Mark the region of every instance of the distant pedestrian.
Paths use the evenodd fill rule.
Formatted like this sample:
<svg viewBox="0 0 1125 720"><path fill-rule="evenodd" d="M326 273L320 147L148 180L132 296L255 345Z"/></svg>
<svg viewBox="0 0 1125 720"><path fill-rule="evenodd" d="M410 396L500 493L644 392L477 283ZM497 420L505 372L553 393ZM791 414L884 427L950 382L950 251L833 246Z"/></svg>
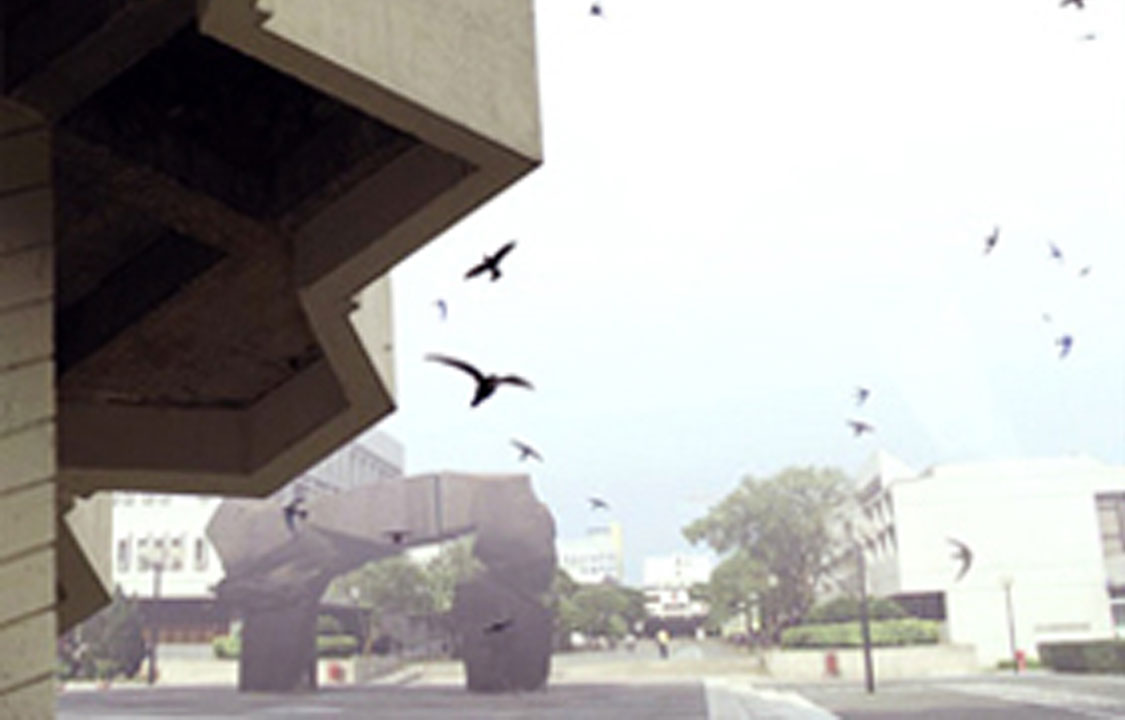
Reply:
<svg viewBox="0 0 1125 720"><path fill-rule="evenodd" d="M655 635L655 639L658 646L661 658L666 660L669 656L669 651L670 637L668 632L665 628L661 628Z"/></svg>

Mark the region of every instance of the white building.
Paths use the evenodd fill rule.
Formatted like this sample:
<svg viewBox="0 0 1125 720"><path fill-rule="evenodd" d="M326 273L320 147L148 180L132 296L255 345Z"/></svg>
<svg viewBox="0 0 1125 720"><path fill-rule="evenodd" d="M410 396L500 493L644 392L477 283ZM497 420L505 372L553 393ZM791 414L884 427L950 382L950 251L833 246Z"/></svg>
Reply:
<svg viewBox="0 0 1125 720"><path fill-rule="evenodd" d="M206 496L119 492L114 494L113 523L113 581L128 595L144 598L153 596L156 579L150 561L154 557L165 557L164 567L159 579L161 599L200 599L213 597L212 588L223 578L223 567L205 532L208 523L221 502L222 497ZM321 493L342 491L361 483L376 482L402 476L405 455L400 443L384 433L372 432L366 435L363 442L351 442L280 489L270 497L282 505L295 496L311 497Z"/></svg>
<svg viewBox="0 0 1125 720"><path fill-rule="evenodd" d="M608 580L619 583L624 581L624 560L622 528L619 523L611 522L609 524L588 529L587 534L580 538L558 540L556 546L559 566L576 582L582 584L595 584Z"/></svg>
<svg viewBox="0 0 1125 720"><path fill-rule="evenodd" d="M860 516L855 524L865 546L870 591L876 596L893 596L910 609L946 621L950 642L975 645L980 663L988 665L1011 657L1009 619L1013 625L1015 647L1035 657L1039 642L1065 639L1108 638L1125 629L1125 468L1109 466L1086 457L938 465L919 474L882 451L873 458L860 476ZM957 579L960 567L951 538L966 544L973 553L971 566L961 579Z"/></svg>
<svg viewBox="0 0 1125 720"><path fill-rule="evenodd" d="M709 556L698 554L673 554L660 556L649 556L644 559L642 587L646 598L646 609L651 616L662 619L679 618L701 618L707 615L709 609L707 604L690 598L690 589L695 583L708 583L714 564Z"/></svg>

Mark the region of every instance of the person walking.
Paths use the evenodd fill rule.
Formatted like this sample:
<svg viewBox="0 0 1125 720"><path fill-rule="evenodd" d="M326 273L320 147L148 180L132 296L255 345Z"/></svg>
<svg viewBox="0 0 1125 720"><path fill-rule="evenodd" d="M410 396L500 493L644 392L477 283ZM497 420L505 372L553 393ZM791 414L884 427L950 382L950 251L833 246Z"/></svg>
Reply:
<svg viewBox="0 0 1125 720"><path fill-rule="evenodd" d="M667 659L669 656L669 651L670 637L668 631L662 627L656 633L655 637L660 653L661 659Z"/></svg>

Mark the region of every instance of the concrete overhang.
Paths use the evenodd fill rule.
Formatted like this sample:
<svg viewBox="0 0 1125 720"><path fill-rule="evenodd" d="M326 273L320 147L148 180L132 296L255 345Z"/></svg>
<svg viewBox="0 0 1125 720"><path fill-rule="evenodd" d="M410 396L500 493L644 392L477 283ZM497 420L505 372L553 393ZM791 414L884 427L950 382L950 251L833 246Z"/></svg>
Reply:
<svg viewBox="0 0 1125 720"><path fill-rule="evenodd" d="M77 495L113 488L264 496L394 409L389 268L539 164L541 157L532 0L138 0L60 0L46 5L19 2L4 30L25 43L10 52L4 92L51 119L56 229L59 470L65 486ZM62 14L58 5L73 5L82 22L50 24ZM41 25L44 35L36 46L25 32Z"/></svg>

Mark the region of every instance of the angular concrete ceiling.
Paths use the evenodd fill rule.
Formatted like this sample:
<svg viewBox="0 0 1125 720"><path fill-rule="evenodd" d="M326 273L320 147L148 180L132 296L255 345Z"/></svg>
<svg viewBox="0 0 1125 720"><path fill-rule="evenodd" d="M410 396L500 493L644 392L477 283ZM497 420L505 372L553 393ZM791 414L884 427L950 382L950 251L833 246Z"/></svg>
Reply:
<svg viewBox="0 0 1125 720"><path fill-rule="evenodd" d="M56 338L60 471L72 489L132 488L256 495L270 491L393 409L389 286L379 279L398 261L540 163L540 146L531 0L227 0L195 3L182 0L52 0L5 3L3 92L52 120L57 286Z"/></svg>

